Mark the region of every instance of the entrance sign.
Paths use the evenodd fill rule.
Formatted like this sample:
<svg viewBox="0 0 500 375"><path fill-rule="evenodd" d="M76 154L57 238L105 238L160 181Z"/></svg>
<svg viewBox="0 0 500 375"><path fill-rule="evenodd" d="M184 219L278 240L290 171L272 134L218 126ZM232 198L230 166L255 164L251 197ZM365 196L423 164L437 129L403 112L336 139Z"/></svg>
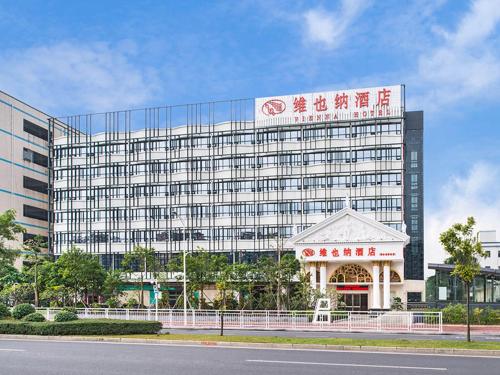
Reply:
<svg viewBox="0 0 500 375"><path fill-rule="evenodd" d="M284 96L256 98L255 103L255 121L258 126L275 125L298 124L332 121L369 119L385 117L399 117L403 114L402 85L367 88L298 94Z"/></svg>

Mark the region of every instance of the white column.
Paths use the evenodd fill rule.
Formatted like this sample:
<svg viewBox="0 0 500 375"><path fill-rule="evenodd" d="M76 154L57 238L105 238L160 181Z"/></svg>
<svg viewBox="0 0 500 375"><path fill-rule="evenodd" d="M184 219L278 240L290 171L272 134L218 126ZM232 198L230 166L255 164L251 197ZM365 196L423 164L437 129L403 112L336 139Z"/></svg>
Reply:
<svg viewBox="0 0 500 375"><path fill-rule="evenodd" d="M312 290L317 288L316 282L317 284L316 275L316 264L314 263L310 263L309 269L310 277L310 282Z"/></svg>
<svg viewBox="0 0 500 375"><path fill-rule="evenodd" d="M323 295L327 294L326 293L326 287L327 283L326 276L326 263L321 263L320 266L320 293Z"/></svg>
<svg viewBox="0 0 500 375"><path fill-rule="evenodd" d="M384 263L383 272L383 307L385 309L390 309L390 262L386 262Z"/></svg>
<svg viewBox="0 0 500 375"><path fill-rule="evenodd" d="M374 261L373 265L373 269L372 276L373 280L372 293L372 308L375 309L379 309L381 308L380 303L380 284L379 280L380 274L380 270L379 263Z"/></svg>

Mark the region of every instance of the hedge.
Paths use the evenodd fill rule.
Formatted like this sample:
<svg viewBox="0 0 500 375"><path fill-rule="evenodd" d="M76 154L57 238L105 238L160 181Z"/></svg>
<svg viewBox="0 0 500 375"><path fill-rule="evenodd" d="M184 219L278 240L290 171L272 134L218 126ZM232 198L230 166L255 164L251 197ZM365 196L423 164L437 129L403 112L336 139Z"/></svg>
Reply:
<svg viewBox="0 0 500 375"><path fill-rule="evenodd" d="M137 334L153 334L157 333L161 330L162 326L161 322L151 321L135 321L115 320L101 319L103 320L91 319L81 319L76 321L64 322L36 322L0 321L0 334L40 335L45 336L52 335L56 336L71 335L114 335Z"/></svg>
<svg viewBox="0 0 500 375"><path fill-rule="evenodd" d="M43 322L46 320L44 316L40 313L39 312L35 312L25 316L22 320L24 321L31 322Z"/></svg>

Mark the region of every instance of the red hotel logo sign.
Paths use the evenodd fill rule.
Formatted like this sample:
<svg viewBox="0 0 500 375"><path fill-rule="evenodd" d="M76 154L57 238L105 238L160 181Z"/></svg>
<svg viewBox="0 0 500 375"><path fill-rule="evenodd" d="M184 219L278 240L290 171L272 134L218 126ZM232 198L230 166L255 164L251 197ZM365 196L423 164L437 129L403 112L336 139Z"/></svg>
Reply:
<svg viewBox="0 0 500 375"><path fill-rule="evenodd" d="M305 248L307 249L303 249L302 254L305 258L306 257L314 256L315 252L314 250L310 248Z"/></svg>
<svg viewBox="0 0 500 375"><path fill-rule="evenodd" d="M262 106L262 113L266 115L267 116L274 116L279 114L285 111L286 107L286 105L284 101L277 99L272 99L274 100L269 100L265 102Z"/></svg>
<svg viewBox="0 0 500 375"><path fill-rule="evenodd" d="M255 98L255 121L258 126L267 125L304 124L309 123L329 121L350 120L397 116L401 116L404 106L402 85L386 86L345 90L310 93L260 98Z"/></svg>

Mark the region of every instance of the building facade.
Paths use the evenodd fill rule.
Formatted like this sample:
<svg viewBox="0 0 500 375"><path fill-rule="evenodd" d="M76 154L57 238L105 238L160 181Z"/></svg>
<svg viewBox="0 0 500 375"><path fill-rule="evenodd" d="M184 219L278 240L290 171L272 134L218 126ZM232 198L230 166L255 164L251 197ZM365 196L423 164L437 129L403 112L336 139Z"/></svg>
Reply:
<svg viewBox="0 0 500 375"><path fill-rule="evenodd" d="M278 251L293 251L287 244L288 239L346 207L345 196L349 197L353 209L397 231L407 231L411 240L404 250L405 266L400 272L405 279L423 280L423 220L422 147L423 117L421 112L406 112L404 102L404 85L374 88L177 106L51 119L51 126L71 126L72 132L54 139L51 150L54 167L51 186L54 233L52 249L56 257L73 245L99 255L103 264L110 268L119 267L124 254L138 244L155 248L160 264L183 250L193 251L200 247L209 251L226 253L233 261L251 261L262 254L275 255Z"/></svg>
<svg viewBox="0 0 500 375"><path fill-rule="evenodd" d="M48 120L50 116L5 93L0 91L0 164L0 213L10 209L15 209L17 222L25 227L27 231L9 246L20 250L24 241L38 235L48 238L48 213L49 201L48 197L49 169L49 124ZM54 129L56 136L63 135L64 129L57 125Z"/></svg>

